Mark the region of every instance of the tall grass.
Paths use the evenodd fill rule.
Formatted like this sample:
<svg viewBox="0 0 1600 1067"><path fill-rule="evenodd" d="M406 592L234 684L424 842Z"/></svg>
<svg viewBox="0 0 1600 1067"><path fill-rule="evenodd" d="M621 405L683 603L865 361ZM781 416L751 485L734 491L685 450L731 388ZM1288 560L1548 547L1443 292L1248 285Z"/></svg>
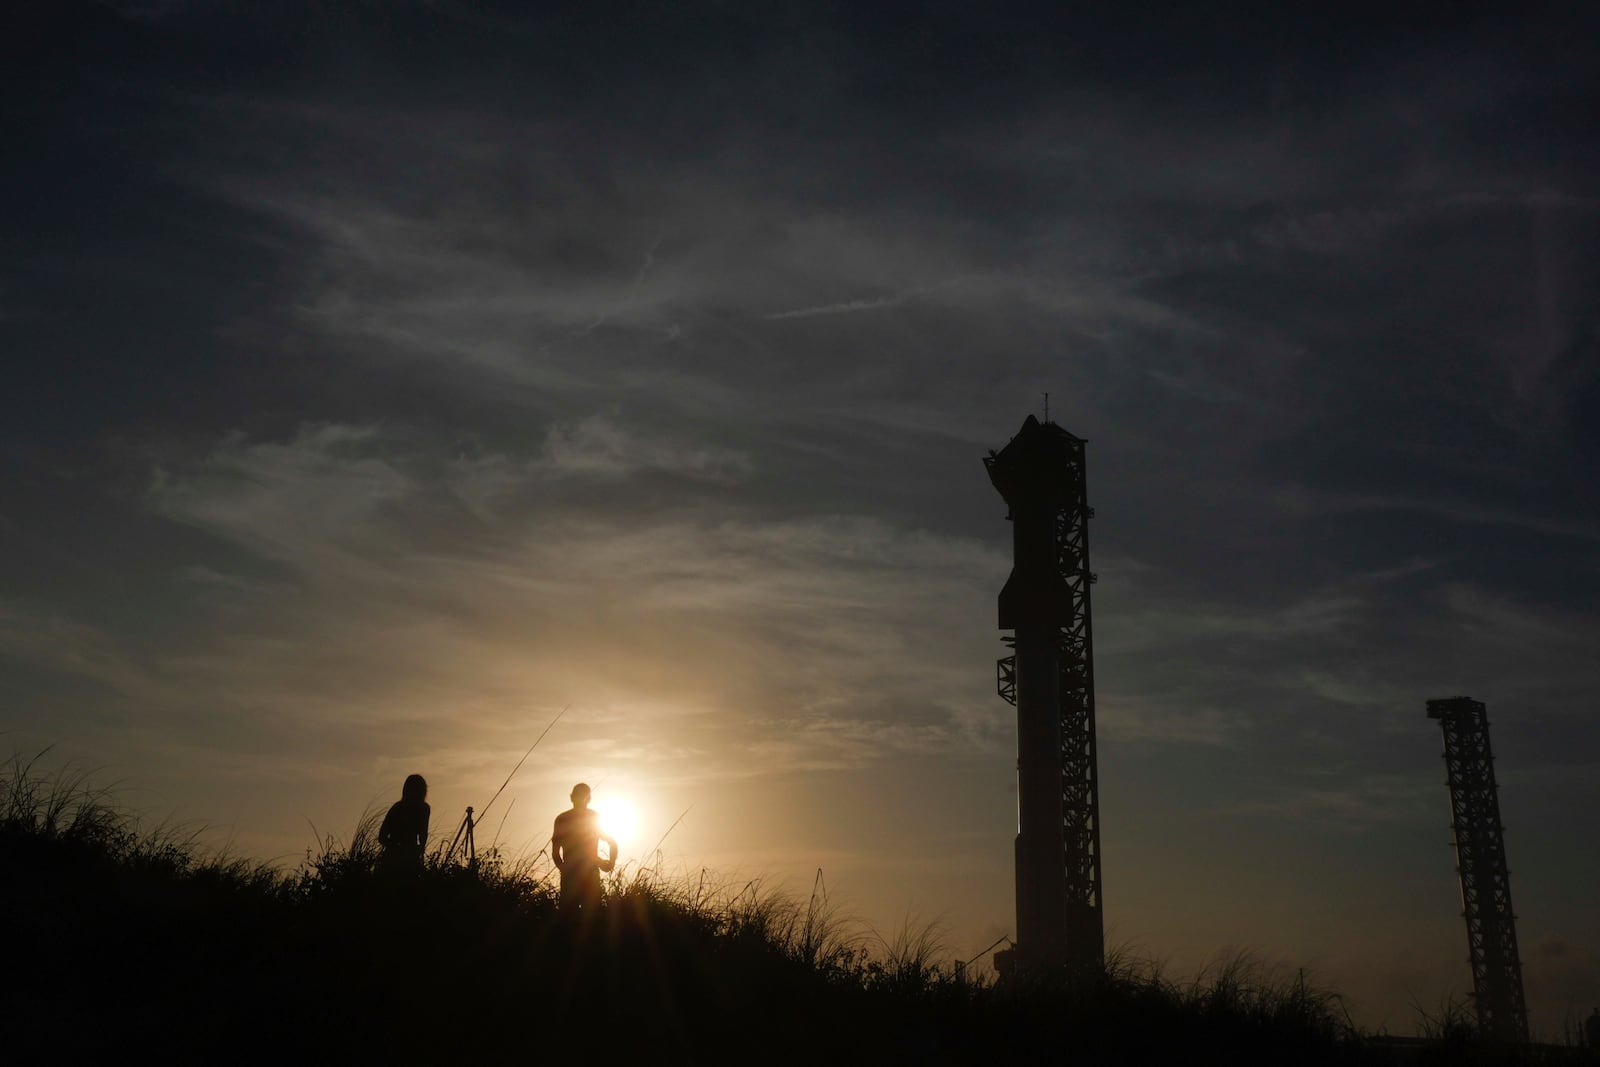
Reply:
<svg viewBox="0 0 1600 1067"><path fill-rule="evenodd" d="M89 771L69 766L48 773L40 766L52 749L47 748L28 758L15 753L0 770L0 829L10 833L26 833L42 839L85 842L119 849L129 844L129 817L112 804L110 789L93 786Z"/></svg>
<svg viewBox="0 0 1600 1067"><path fill-rule="evenodd" d="M734 883L703 871L664 876L660 863L617 871L598 914L573 920L559 914L551 870L543 854L511 860L491 845L471 871L433 849L418 870L397 874L381 866L374 834L382 812L365 811L345 840L326 834L288 871L204 851L194 833L167 826L144 831L81 771L42 774L38 756L0 767L0 907L13 973L31 976L0 1001L18 1045L58 1059L98 1059L132 1049L159 1049L176 1058L258 1059L249 1050L292 1050L300 1058L485 1060L580 1052L597 1062L988 1062L1049 1047L1087 1062L1304 1063L1383 1062L1349 1023L1338 995L1316 988L1301 971L1279 973L1242 954L1220 959L1189 980L1171 979L1159 964L1114 951L1101 971L1002 983L949 962L937 923L905 922L885 936L853 920L830 899L821 870L805 896L788 894L757 879Z"/></svg>

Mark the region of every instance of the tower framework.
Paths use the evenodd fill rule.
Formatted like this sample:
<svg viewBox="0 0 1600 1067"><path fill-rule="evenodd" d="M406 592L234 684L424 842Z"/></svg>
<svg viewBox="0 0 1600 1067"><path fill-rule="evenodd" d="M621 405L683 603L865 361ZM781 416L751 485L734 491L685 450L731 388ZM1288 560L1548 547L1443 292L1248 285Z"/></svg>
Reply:
<svg viewBox="0 0 1600 1067"><path fill-rule="evenodd" d="M1474 1000L1481 1032L1501 1040L1527 1042L1528 1024L1503 836L1485 704L1467 697L1427 700L1427 715L1441 723L1455 843L1474 990Z"/></svg>
<svg viewBox="0 0 1600 1067"><path fill-rule="evenodd" d="M1009 506L1014 540L1014 568L999 597L999 628L1014 631L1006 640L1014 651L997 663L997 690L1018 712L1018 833L1015 841L1017 948L1007 967L1103 967L1104 946L1090 590L1094 580L1089 561L1085 442L1054 424L1030 416L1005 448L984 458L990 480Z"/></svg>

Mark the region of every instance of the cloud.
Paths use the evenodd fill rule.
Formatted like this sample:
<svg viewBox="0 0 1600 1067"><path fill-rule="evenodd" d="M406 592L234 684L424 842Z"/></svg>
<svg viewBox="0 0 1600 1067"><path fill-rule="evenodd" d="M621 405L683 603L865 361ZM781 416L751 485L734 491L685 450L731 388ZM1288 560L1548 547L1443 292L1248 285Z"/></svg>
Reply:
<svg viewBox="0 0 1600 1067"><path fill-rule="evenodd" d="M605 759L632 765L658 750L670 730L680 741L657 770L676 781L718 777L716 752L742 745L741 774L860 765L896 752L954 751L963 745L1000 741L968 706L987 701L987 679L953 664L974 639L940 623L953 604L985 597L1005 563L991 548L862 516L779 518L713 508L693 517L647 507L630 516L541 491L663 473L719 484L748 472L741 455L641 436L599 416L556 426L534 454L441 463L419 441L361 426L306 425L285 442L250 441L235 433L188 466L172 464L153 480L146 502L159 515L209 532L233 547L288 567L295 596L276 591L285 579L237 579L218 562L195 562L181 573L204 588L212 611L231 596L253 606L224 631L168 656L163 668L198 691L229 693L232 705L277 719L370 730L381 723L423 719L443 708L471 709L482 727L521 718L529 701L546 706L570 699L598 714L610 706L637 722L633 736L657 750L606 744ZM482 523L475 531L439 519L442 502L467 500ZM786 739L776 748L762 737L775 731Z"/></svg>
<svg viewBox="0 0 1600 1067"><path fill-rule="evenodd" d="M1303 824L1316 823L1347 829L1367 829L1374 824L1395 823L1413 825L1438 809L1438 785L1408 776L1380 775L1342 781L1337 785L1322 783L1285 790L1268 799L1219 805L1211 813L1220 817L1265 817Z"/></svg>
<svg viewBox="0 0 1600 1067"><path fill-rule="evenodd" d="M383 509L412 493L414 484L388 461L369 453L378 433L374 428L329 424L307 424L286 442L249 442L240 434L232 434L196 465L179 476L157 467L145 496L152 509L164 517L216 533L274 561L303 564L313 557L355 566L361 559L353 544L376 533Z"/></svg>
<svg viewBox="0 0 1600 1067"><path fill-rule="evenodd" d="M1310 491L1299 487L1280 491L1274 501L1287 512L1302 517L1348 513L1393 511L1431 514L1462 525L1521 527L1539 532L1591 541L1600 539L1600 525L1551 514L1548 510L1521 510L1482 501L1413 495L1393 495L1346 493L1322 490Z"/></svg>
<svg viewBox="0 0 1600 1067"><path fill-rule="evenodd" d="M534 472L565 476L620 478L643 471L659 471L717 483L734 484L747 478L754 467L748 454L728 449L682 447L666 440L640 438L604 416L588 416L574 423L553 425L548 432L540 457L529 467Z"/></svg>
<svg viewBox="0 0 1600 1067"><path fill-rule="evenodd" d="M859 299L811 307L794 309L767 314L765 318L772 320L807 318L819 316L842 314L893 307L903 304L907 298L905 294L894 295L870 299Z"/></svg>
<svg viewBox="0 0 1600 1067"><path fill-rule="evenodd" d="M1152 693L1153 685L1136 694L1113 692L1097 698L1097 733L1112 743L1143 745L1187 746L1202 745L1210 746L1237 745L1249 733L1250 714L1239 710L1206 706L1206 699L1199 694L1183 692Z"/></svg>
<svg viewBox="0 0 1600 1067"><path fill-rule="evenodd" d="M42 668L62 677L90 681L118 696L166 692L147 664L142 663L112 634L53 612L42 612L0 600L0 654L11 658L15 664L25 664L35 670Z"/></svg>
<svg viewBox="0 0 1600 1067"><path fill-rule="evenodd" d="M993 870L1007 850L1014 720L992 691L994 596L1007 571L1007 529L979 462L1048 391L1053 416L1091 441L1097 669L1110 857L1137 854L1158 831L1117 831L1117 806L1202 794L1254 843L1285 831L1334 849L1359 827L1379 852L1405 852L1412 777L1437 791L1436 740L1420 701L1463 690L1488 700L1527 822L1566 840L1593 728L1594 468L1585 442L1596 218L1583 160L1591 60L1571 32L1473 22L1395 37L1384 27L1210 40L1143 21L1135 65L1114 17L1073 18L1078 62L1029 51L994 12L929 20L919 47L894 53L853 13L716 25L662 49L656 26L408 8L375 35L365 18L308 26L294 6L250 21L250 55L204 81L212 21L185 23L183 5L143 4L166 15L161 50L95 55L104 80L66 81L21 148L39 182L5 301L30 357L0 523L9 607L0 634L25 722L156 754L159 778L261 789L257 835L283 834L284 782L306 791L306 810L341 810L425 761L443 795L498 777L562 706L572 705L529 782L590 770L706 790L727 808L791 807L827 830L828 855L879 862L877 831L826 806L864 783L889 800L906 854L967 833L947 870ZM971 909L987 924L1010 900L985 876ZM1375 898L1393 874L1365 855L1350 870ZM1171 850L1116 884L1170 883ZM942 45L1001 62L931 69ZM1296 900L1321 917L1343 903L1316 886ZM128 299L80 307L113 277ZM1176 926L1209 920L1163 898ZM179 239L147 218L195 219ZM61 113L95 118L57 139Z"/></svg>

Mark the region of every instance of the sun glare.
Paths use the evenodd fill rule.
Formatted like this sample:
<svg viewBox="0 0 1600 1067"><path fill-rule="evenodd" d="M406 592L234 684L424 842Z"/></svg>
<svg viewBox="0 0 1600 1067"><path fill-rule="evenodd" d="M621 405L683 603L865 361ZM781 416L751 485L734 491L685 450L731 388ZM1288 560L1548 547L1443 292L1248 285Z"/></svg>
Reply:
<svg viewBox="0 0 1600 1067"><path fill-rule="evenodd" d="M599 815L602 829L618 841L620 847L631 843L637 828L637 815L632 803L625 798L612 796L593 806Z"/></svg>

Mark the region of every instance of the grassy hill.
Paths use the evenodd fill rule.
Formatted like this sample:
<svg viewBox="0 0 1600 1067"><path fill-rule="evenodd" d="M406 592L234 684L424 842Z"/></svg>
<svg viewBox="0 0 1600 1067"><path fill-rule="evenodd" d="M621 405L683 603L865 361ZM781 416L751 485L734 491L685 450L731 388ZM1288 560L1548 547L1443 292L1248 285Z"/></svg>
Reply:
<svg viewBox="0 0 1600 1067"><path fill-rule="evenodd" d="M16 760L0 780L0 901L8 979L3 1000L7 1054L82 1063L151 1053L179 1061L497 1062L583 1054L596 1063L804 1063L945 1064L1062 1061L1077 1063L1294 1064L1521 1062L1513 1053L1462 1041L1385 1049L1345 1024L1336 997L1297 980L1269 981L1243 961L1186 984L1115 962L1105 972L1002 985L967 977L935 958L936 944L927 933L876 944L832 914L821 895L798 901L750 885L717 889L638 874L613 881L601 912L586 921L559 915L550 885L490 853L473 870L432 857L420 871L398 876L380 869L366 824L343 846L330 842L291 872L206 853L180 834L145 831L79 778L40 778Z"/></svg>

